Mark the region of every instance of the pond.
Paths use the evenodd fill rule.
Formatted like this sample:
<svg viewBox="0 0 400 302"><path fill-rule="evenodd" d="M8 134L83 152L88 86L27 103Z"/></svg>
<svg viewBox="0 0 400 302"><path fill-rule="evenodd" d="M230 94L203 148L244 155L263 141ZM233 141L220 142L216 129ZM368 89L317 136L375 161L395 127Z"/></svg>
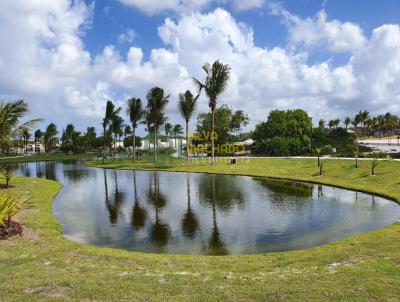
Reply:
<svg viewBox="0 0 400 302"><path fill-rule="evenodd" d="M53 203L53 213L61 224L66 238L87 244L120 248L134 251L179 254L221 255L226 254L248 254L301 249L321 245L356 234L386 226L400 219L400 206L390 200L363 193L326 186L253 177L187 173L108 170L86 167L82 162L39 162L15 164L14 169L18 175L45 178L60 181L64 186Z"/></svg>

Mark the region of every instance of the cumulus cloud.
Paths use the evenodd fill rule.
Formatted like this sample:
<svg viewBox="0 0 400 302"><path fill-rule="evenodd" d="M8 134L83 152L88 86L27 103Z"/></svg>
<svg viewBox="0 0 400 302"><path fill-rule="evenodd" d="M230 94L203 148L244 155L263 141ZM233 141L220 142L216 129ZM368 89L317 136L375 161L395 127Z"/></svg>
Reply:
<svg viewBox="0 0 400 302"><path fill-rule="evenodd" d="M194 89L192 77L205 78L200 65L219 59L232 67L231 83L218 102L246 112L252 117L252 124L266 119L269 110L276 108L302 108L310 112L315 121L322 118L342 117L360 109L367 109L374 114L390 110L399 114L400 94L400 29L398 25L383 25L375 29L369 37L364 36L357 25L328 19L325 13L310 19L303 19L290 14L289 33L290 43L303 47L285 47L263 48L255 45L252 27L238 21L225 9L217 9L208 13L195 12L184 14L175 19L168 18L158 27L158 34L165 47L151 50L148 60L140 47L130 47L126 53L120 53L116 45L108 45L98 56L92 56L86 49L81 36L90 25L94 6L80 1L73 4L69 1L36 0L27 2L19 0L5 2L0 13L0 38L5 42L0 49L0 89L3 98L22 97L28 99L34 116L39 116L62 125L72 121L81 126L98 125L107 99L112 99L123 105L124 98L129 96L144 97L149 88L157 85L164 88L172 97L167 111L171 122L179 122L176 106L178 93L190 89ZM309 64L309 49L318 45L330 52L349 52L350 59L341 66L333 66L331 61ZM200 101L199 111L207 111L207 101L203 97ZM351 44L350 32L354 34L359 42ZM311 36L317 38L307 39L305 34L312 27Z"/></svg>
<svg viewBox="0 0 400 302"><path fill-rule="evenodd" d="M272 8L272 13L282 16L288 26L289 40L293 45L302 45L308 48L313 48L318 47L339 53L342 52L353 52L362 49L366 44L367 40L364 36L362 29L356 24L349 22L345 22L343 23L337 20L332 20L328 21L326 12L322 9L315 17L303 19L292 14L278 5L274 5Z"/></svg>

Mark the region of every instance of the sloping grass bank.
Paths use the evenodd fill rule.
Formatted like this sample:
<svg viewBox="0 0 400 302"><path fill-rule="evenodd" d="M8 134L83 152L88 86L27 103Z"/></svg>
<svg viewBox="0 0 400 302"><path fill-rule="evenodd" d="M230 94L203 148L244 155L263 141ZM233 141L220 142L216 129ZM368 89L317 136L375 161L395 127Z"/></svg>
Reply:
<svg viewBox="0 0 400 302"><path fill-rule="evenodd" d="M61 188L60 184L50 181L27 178L16 178L12 191L32 196L34 208L25 212L20 218L25 222L27 230L25 237L0 242L0 281L1 301L209 301L396 301L400 299L400 223L378 230L349 238L324 246L298 251L257 255L212 257L206 256L182 256L160 255L130 252L115 249L91 247L69 241L62 236L61 228L51 213L52 199ZM184 162L178 162L167 170L260 175L324 182L372 191L400 199L399 185L400 167L397 163L380 163L377 168L378 176L370 178L368 163L361 163L361 168L353 169L350 162L326 162L326 176L320 177L309 175L318 172L313 160L272 160L258 159L230 166L222 164L213 167L188 165ZM108 168L146 168L142 162L133 167L128 160L105 163Z"/></svg>

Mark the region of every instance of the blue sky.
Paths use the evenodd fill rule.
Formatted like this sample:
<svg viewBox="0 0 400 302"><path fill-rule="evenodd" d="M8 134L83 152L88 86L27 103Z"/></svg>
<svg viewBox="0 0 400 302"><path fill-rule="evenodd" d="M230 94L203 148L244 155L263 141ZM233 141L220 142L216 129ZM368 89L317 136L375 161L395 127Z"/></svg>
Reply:
<svg viewBox="0 0 400 302"><path fill-rule="evenodd" d="M400 2L393 0L377 1L363 0L294 0L290 1L254 0L69 0L45 0L39 1L5 0L0 11L0 38L3 42L0 51L0 99L24 98L29 102L32 116L44 117L47 122L56 122L61 129L68 122L73 122L82 130L88 125L99 126L106 100L111 99L124 108L126 98L133 96L143 98L152 86L161 86L172 96L167 111L171 123L183 123L176 110L176 101L179 93L194 88L191 77L204 77L201 68L202 64L218 59L232 67L232 81L218 102L247 112L251 119L250 127L267 118L269 110L299 108L307 110L316 124L319 119L341 118L354 115L357 110L369 110L373 115L389 111L400 114ZM197 113L207 111L207 100L201 97Z"/></svg>

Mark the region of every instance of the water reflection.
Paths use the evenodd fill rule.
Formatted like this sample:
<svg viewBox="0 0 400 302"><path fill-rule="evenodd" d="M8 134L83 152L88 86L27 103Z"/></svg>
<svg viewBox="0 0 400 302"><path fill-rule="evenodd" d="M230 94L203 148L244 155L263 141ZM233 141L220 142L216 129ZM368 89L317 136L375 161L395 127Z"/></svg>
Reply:
<svg viewBox="0 0 400 302"><path fill-rule="evenodd" d="M136 171L133 171L133 180L134 200L134 205L132 209L131 222L133 228L137 231L138 231L144 228L146 222L147 216L147 210L143 207L140 205L137 188L136 173Z"/></svg>
<svg viewBox="0 0 400 302"><path fill-rule="evenodd" d="M300 249L323 244L355 234L375 229L392 223L400 218L400 207L391 201L359 192L350 191L326 186L248 177L179 173L105 170L85 167L81 163L40 162L11 165L17 175L42 177L57 180L64 184L53 205L53 213L61 224L65 235L70 239L95 245L118 247L135 251L216 255L254 253Z"/></svg>
<svg viewBox="0 0 400 302"><path fill-rule="evenodd" d="M109 197L108 190L108 185L106 172L104 169L104 175L105 195L106 207L109 213L109 217L110 221L111 224L115 224L117 223L119 218L122 214L121 208L124 202L125 198L125 193L119 189L117 171L115 170L113 171L114 181L114 189L111 195Z"/></svg>
<svg viewBox="0 0 400 302"><path fill-rule="evenodd" d="M160 185L159 172L155 172L149 175L150 178L148 192L148 202L152 205L155 210L155 221L152 226L151 234L151 238L154 245L158 247L164 247L168 242L170 233L170 229L168 224L163 221L160 217L160 213L167 204L167 200L166 196L162 193L160 189Z"/></svg>
<svg viewBox="0 0 400 302"><path fill-rule="evenodd" d="M195 213L194 212L191 206L191 202L190 183L190 175L187 175L186 179L187 197L187 208L185 213L183 216L182 220L182 224L183 236L193 239L199 227L199 223Z"/></svg>

